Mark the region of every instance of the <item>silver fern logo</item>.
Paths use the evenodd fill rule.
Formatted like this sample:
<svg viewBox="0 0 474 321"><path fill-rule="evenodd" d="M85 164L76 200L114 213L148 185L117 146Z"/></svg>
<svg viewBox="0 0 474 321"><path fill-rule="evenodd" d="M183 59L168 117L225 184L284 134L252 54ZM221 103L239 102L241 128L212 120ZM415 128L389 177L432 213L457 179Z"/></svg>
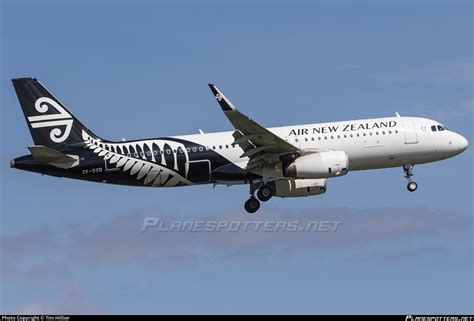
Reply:
<svg viewBox="0 0 474 321"><path fill-rule="evenodd" d="M183 166L177 159L177 153L171 153L169 149L175 150L184 157L185 164L190 160L186 149L184 145L180 143L167 140L155 140L132 142L115 143L105 142L91 136L83 130L82 137L86 146L92 150L96 154L104 159L107 163L124 172L128 172L132 176L136 176L136 180L143 180L143 185L158 186L163 186L167 187L193 184L186 177L189 166L185 165L183 176L179 173L180 169L179 166ZM171 158L166 160L165 154ZM166 150L165 146L169 146L171 148Z"/></svg>
<svg viewBox="0 0 474 321"><path fill-rule="evenodd" d="M73 122L72 116L61 106L55 101L47 97L41 97L36 100L35 105L35 109L40 113L44 114L46 115L32 116L27 118L33 128L55 127L50 131L50 138L53 142L58 143L64 142L68 137L71 131ZM53 114L46 114L49 110L50 107L58 112ZM59 127L62 127L65 126L64 131Z"/></svg>

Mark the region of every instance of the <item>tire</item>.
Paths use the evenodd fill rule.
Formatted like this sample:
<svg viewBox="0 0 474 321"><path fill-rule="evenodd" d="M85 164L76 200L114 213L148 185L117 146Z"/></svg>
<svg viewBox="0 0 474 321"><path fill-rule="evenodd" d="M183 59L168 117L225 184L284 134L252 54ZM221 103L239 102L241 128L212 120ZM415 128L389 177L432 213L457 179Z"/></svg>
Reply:
<svg viewBox="0 0 474 321"><path fill-rule="evenodd" d="M273 189L266 185L263 185L257 192L257 196L260 201L265 202L271 199L273 195Z"/></svg>
<svg viewBox="0 0 474 321"><path fill-rule="evenodd" d="M417 183L415 182L409 182L407 186L408 191L413 192L417 189Z"/></svg>
<svg viewBox="0 0 474 321"><path fill-rule="evenodd" d="M255 213L260 207L260 202L253 196L247 200L244 205L245 210L249 213Z"/></svg>

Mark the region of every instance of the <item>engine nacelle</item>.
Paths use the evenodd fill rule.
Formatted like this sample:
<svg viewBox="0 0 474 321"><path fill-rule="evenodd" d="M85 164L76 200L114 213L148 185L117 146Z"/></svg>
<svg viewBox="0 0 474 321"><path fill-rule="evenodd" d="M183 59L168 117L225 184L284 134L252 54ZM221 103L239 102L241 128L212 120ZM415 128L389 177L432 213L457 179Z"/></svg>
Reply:
<svg viewBox="0 0 474 321"><path fill-rule="evenodd" d="M289 179L287 180L280 180L274 181L268 184L273 188L274 196L283 197L302 197L315 195L322 194L326 192L326 187L327 179Z"/></svg>
<svg viewBox="0 0 474 321"><path fill-rule="evenodd" d="M283 167L285 177L311 179L335 177L345 175L347 174L349 162L348 161L348 157L346 153L342 151L329 151L325 152L315 153L301 156L290 162Z"/></svg>

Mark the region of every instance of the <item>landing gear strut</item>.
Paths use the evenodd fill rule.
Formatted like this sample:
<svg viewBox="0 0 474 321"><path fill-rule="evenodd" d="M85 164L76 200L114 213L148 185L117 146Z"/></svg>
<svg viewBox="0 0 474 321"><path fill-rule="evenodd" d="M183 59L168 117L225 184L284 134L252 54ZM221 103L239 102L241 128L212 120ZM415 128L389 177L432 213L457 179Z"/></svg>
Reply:
<svg viewBox="0 0 474 321"><path fill-rule="evenodd" d="M412 180L413 173L412 173L414 166L412 165L405 165L404 164L403 169L405 173L405 177L408 181L408 183L407 187L408 191L413 192L417 189L417 183L413 181Z"/></svg>

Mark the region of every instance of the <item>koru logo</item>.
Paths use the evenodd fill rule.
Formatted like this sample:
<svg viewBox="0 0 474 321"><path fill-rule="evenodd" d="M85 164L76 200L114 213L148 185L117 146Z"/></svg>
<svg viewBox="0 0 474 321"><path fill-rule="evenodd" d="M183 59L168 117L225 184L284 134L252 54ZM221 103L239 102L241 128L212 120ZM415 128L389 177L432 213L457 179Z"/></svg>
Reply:
<svg viewBox="0 0 474 321"><path fill-rule="evenodd" d="M48 112L50 106L60 113L35 116L28 117L28 120L33 128L54 127L50 132L50 138L53 142L58 143L64 142L68 137L71 131L72 126L73 122L72 116L62 107L55 101L47 97L41 97L36 100L35 105L35 109L40 113L44 113ZM66 126L63 133L57 126Z"/></svg>
<svg viewBox="0 0 474 321"><path fill-rule="evenodd" d="M217 100L218 101L220 101L218 102L222 101L223 98L221 94L219 93L217 94L215 95L217 96L215 96Z"/></svg>

